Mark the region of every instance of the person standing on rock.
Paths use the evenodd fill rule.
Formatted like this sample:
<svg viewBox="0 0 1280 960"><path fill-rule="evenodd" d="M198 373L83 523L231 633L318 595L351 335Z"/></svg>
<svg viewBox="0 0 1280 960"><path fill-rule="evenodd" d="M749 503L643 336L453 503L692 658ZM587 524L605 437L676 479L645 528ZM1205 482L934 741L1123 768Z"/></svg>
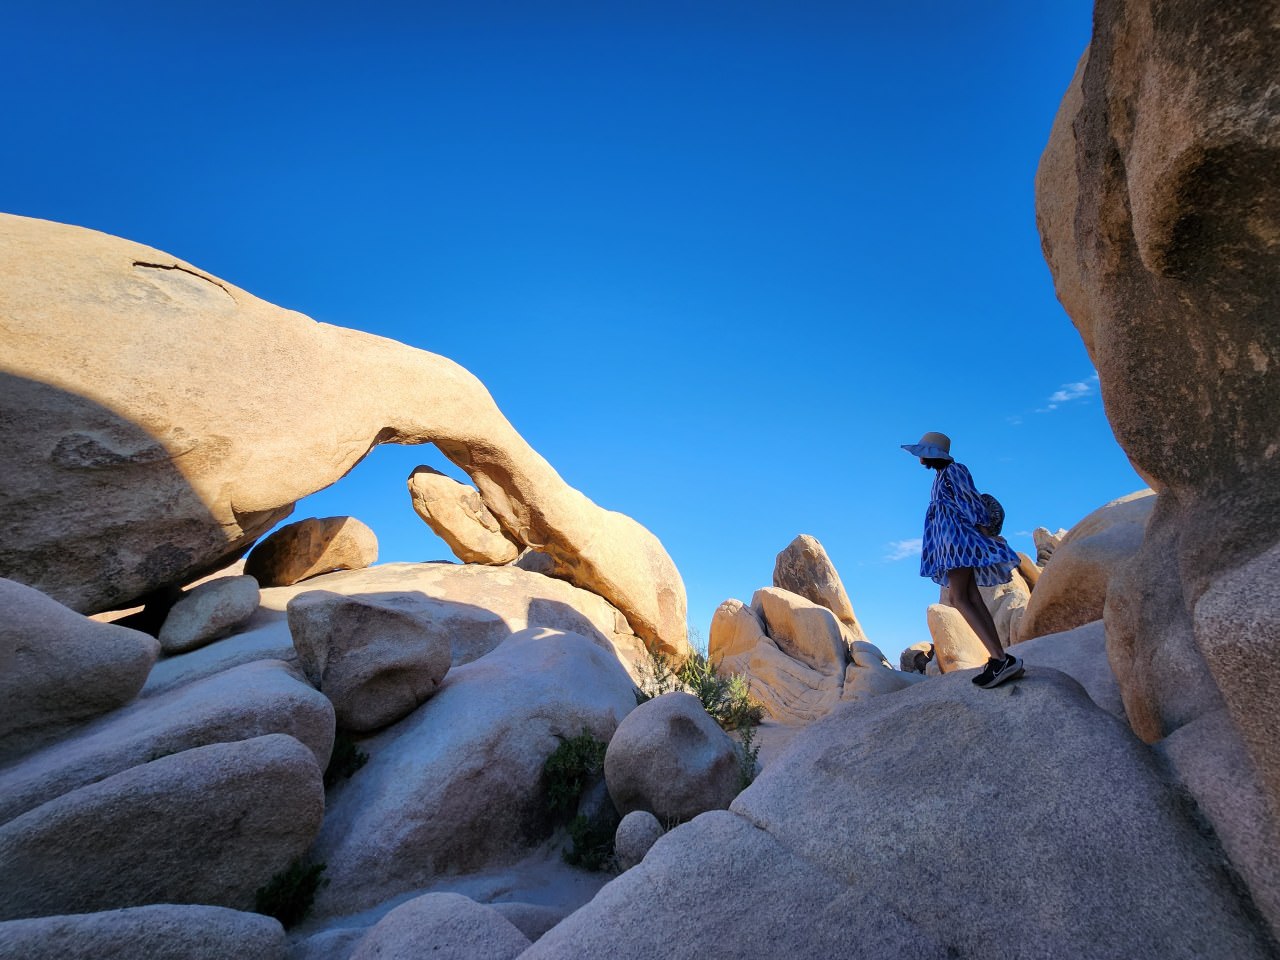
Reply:
<svg viewBox="0 0 1280 960"><path fill-rule="evenodd" d="M990 689L1023 674L1023 660L1003 650L994 621L977 588L1009 582L1020 559L1003 538L990 534L988 509L978 493L968 469L950 456L950 438L938 432L927 432L914 444L902 444L903 449L920 459L921 464L936 471L925 519L920 572L948 590L949 603L963 615L990 655L988 664L971 682Z"/></svg>

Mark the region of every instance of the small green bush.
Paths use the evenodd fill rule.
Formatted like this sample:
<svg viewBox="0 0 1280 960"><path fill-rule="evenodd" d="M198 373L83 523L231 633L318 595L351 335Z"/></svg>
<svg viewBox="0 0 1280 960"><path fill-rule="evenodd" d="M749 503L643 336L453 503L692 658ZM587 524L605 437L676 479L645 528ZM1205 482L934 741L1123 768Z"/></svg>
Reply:
<svg viewBox="0 0 1280 960"><path fill-rule="evenodd" d="M308 865L300 858L271 878L268 883L256 891L254 912L274 917L287 929L301 922L309 912L319 889L328 884L328 880L321 877L327 865L323 863Z"/></svg>
<svg viewBox="0 0 1280 960"><path fill-rule="evenodd" d="M692 693L723 729L729 731L759 724L763 717L763 707L751 697L748 678L740 674L722 677L709 657L695 650L684 662L678 665L666 654L650 651L647 663L641 666L641 687L636 690L637 705L667 692L680 691Z"/></svg>
<svg viewBox="0 0 1280 960"><path fill-rule="evenodd" d="M342 780L348 779L359 769L366 764L369 758L367 754L359 750L351 736L343 731L337 731L330 759L324 774L324 785L327 790Z"/></svg>
<svg viewBox="0 0 1280 960"><path fill-rule="evenodd" d="M614 861L614 841L619 820L615 815L599 821L591 821L586 816L578 815L569 824L568 828L572 844L571 848L563 852L563 859L569 864L593 871L600 871L610 868Z"/></svg>
<svg viewBox="0 0 1280 960"><path fill-rule="evenodd" d="M739 763L740 790L744 790L754 782L760 746L755 743L756 724L749 724L739 727L739 734L740 740L737 746Z"/></svg>
<svg viewBox="0 0 1280 960"><path fill-rule="evenodd" d="M543 773L549 811L555 816L568 815L574 811L590 778L601 771L607 744L597 739L585 728L580 735L563 741L545 762Z"/></svg>

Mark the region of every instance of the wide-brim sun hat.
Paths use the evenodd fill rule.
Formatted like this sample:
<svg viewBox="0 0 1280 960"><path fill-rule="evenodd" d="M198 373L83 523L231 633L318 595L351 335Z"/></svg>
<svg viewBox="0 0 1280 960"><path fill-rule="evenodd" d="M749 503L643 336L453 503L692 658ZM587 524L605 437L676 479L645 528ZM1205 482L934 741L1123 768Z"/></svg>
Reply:
<svg viewBox="0 0 1280 960"><path fill-rule="evenodd" d="M950 438L944 434L936 432L926 432L916 444L901 444L902 448L914 456L923 459L939 459L949 461L955 459L949 454Z"/></svg>

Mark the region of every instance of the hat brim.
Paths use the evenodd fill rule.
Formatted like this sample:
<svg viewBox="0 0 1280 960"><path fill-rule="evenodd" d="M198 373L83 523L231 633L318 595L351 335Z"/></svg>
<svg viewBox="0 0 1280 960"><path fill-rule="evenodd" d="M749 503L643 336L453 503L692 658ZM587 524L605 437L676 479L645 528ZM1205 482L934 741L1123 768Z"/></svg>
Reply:
<svg viewBox="0 0 1280 960"><path fill-rule="evenodd" d="M936 445L916 443L901 445L902 449L916 457L924 459L939 459L953 462L954 458L946 451Z"/></svg>

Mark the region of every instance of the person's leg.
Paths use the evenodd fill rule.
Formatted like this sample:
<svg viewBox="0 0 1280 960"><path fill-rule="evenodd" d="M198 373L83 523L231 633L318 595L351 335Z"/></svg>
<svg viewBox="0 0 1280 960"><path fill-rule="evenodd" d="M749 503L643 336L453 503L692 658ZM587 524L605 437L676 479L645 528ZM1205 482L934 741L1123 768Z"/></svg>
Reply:
<svg viewBox="0 0 1280 960"><path fill-rule="evenodd" d="M982 599L978 589L972 568L959 568L948 572L951 605L959 611L987 650L993 660L1003 660L1005 655L993 620Z"/></svg>

